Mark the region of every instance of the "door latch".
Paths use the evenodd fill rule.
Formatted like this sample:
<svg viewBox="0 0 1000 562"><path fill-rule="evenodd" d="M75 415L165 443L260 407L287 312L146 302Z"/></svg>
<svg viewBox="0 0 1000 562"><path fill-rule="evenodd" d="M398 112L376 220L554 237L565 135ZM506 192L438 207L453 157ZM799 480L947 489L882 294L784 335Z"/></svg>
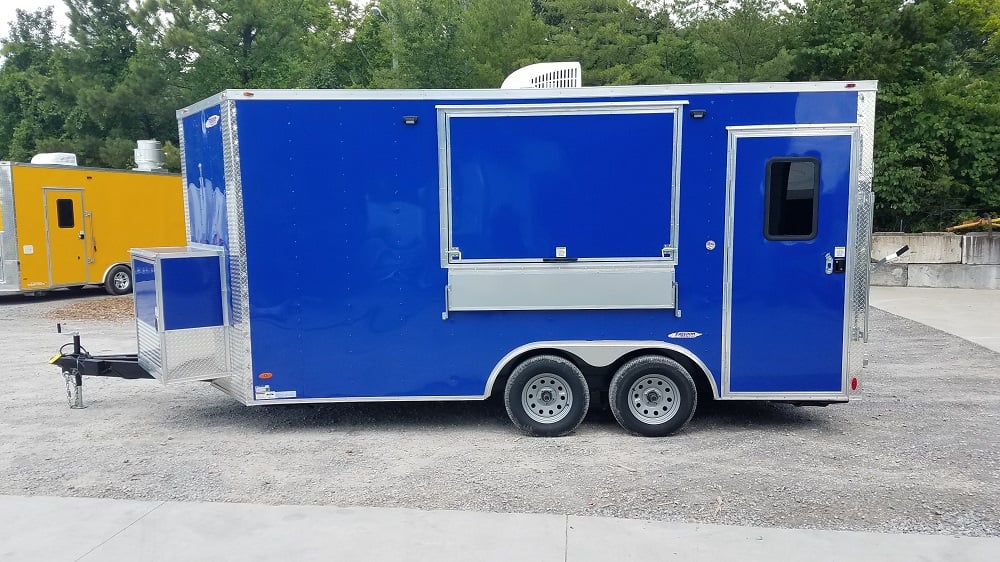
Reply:
<svg viewBox="0 0 1000 562"><path fill-rule="evenodd" d="M842 274L846 272L846 257L833 257L829 252L825 256L825 273L828 275L835 273Z"/></svg>

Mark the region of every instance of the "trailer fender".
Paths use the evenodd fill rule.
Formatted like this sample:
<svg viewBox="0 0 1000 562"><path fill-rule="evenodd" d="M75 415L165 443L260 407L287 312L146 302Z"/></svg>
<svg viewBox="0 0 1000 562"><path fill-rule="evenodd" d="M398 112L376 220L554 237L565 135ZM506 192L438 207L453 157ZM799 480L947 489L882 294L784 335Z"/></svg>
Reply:
<svg viewBox="0 0 1000 562"><path fill-rule="evenodd" d="M525 357L541 352L559 352L570 355L592 367L599 368L609 367L628 355L643 351L662 354L677 354L687 359L700 369L701 373L689 373L695 378L702 376L708 380L714 398L719 399L720 395L713 375L710 370L698 356L687 348L671 343L656 341L542 341L523 345L511 351L499 361L493 369L486 384L483 398L488 398L492 395L496 383L502 374L506 373Z"/></svg>
<svg viewBox="0 0 1000 562"><path fill-rule="evenodd" d="M111 270L118 266L126 266L131 272L131 263L127 262L116 262L107 267L103 273L101 277L101 282L102 284L107 282L109 273L111 272Z"/></svg>

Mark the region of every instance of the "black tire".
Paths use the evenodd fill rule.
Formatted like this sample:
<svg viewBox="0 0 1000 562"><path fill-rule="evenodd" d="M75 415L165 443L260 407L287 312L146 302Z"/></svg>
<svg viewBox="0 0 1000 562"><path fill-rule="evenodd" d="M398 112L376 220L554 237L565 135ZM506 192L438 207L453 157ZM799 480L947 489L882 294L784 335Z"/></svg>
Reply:
<svg viewBox="0 0 1000 562"><path fill-rule="evenodd" d="M109 271L104 284L106 292L112 295L124 295L132 292L133 288L133 281L131 269L124 265L119 264L115 266Z"/></svg>
<svg viewBox="0 0 1000 562"><path fill-rule="evenodd" d="M665 357L655 355L639 356L627 362L613 376L609 391L609 400L612 413L620 425L629 432L643 436L660 437L669 435L683 428L690 420L697 406L697 390L691 375L677 362Z"/></svg>
<svg viewBox="0 0 1000 562"><path fill-rule="evenodd" d="M582 372L571 362L558 356L544 355L527 359L516 367L508 379L504 395L504 401L508 415L516 427L530 435L551 437L565 435L576 429L586 416L590 401L589 388Z"/></svg>

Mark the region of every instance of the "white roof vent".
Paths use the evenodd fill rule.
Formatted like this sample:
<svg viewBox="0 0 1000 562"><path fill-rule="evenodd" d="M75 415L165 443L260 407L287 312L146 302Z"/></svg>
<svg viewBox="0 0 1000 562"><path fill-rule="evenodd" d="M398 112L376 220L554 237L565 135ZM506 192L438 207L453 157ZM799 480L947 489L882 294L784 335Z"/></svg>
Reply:
<svg viewBox="0 0 1000 562"><path fill-rule="evenodd" d="M134 149L134 159L136 163L135 171L163 171L165 158L161 143L153 139L151 140L138 140L137 143L138 148Z"/></svg>
<svg viewBox="0 0 1000 562"><path fill-rule="evenodd" d="M66 166L77 166L78 164L76 155L72 153L56 152L58 153L41 153L32 157L30 163L33 164L57 165Z"/></svg>
<svg viewBox="0 0 1000 562"><path fill-rule="evenodd" d="M582 74L580 62L555 62L553 63L539 63L530 65L517 70L509 75L504 81L501 87L503 89L558 88L577 88L582 86Z"/></svg>

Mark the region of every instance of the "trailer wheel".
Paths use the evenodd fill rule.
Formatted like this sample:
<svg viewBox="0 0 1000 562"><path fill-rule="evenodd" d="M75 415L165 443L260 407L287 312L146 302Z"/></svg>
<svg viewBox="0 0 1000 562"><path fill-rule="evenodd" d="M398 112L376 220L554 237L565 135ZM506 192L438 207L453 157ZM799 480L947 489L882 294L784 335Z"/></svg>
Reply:
<svg viewBox="0 0 1000 562"><path fill-rule="evenodd" d="M515 368L507 381L504 397L508 414L515 426L529 434L539 436L560 436L571 432L583 421L589 406L589 388L582 372L571 362L558 356L544 355L527 359Z"/></svg>
<svg viewBox="0 0 1000 562"><path fill-rule="evenodd" d="M120 264L113 267L109 272L105 281L105 288L108 293L112 295L124 295L132 292L133 286L132 274L130 269L126 266Z"/></svg>
<svg viewBox="0 0 1000 562"><path fill-rule="evenodd" d="M683 428L691 420L697 404L697 390L691 375L678 363L668 358L654 355L647 355L630 360L615 373L610 384L609 400L613 415L622 427L628 431L643 436L657 437L669 435Z"/></svg>

